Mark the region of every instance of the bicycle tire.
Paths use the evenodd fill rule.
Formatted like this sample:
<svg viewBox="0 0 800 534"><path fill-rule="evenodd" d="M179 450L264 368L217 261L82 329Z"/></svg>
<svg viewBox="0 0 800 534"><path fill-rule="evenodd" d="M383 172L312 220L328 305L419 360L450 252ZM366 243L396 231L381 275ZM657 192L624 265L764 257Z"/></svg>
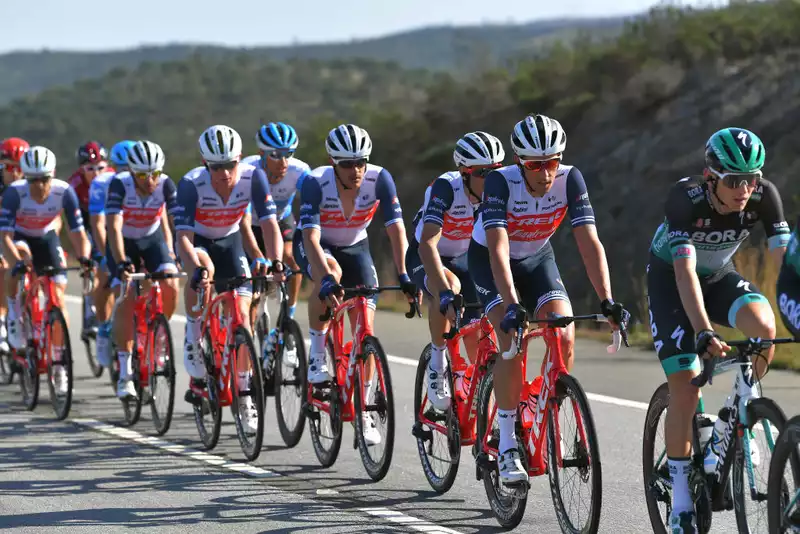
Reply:
<svg viewBox="0 0 800 534"><path fill-rule="evenodd" d="M252 337L244 326L239 326L234 333L234 354L230 361L230 370L229 374L231 382L232 397L231 410L234 420L241 448L247 460L252 461L258 458L262 449L264 426L264 401L263 380L260 365L260 361L254 345ZM247 357L252 373L248 393L252 398L257 415L257 428L251 439L244 427L239 406L240 392L238 386L238 370L239 352L243 347L249 353Z"/></svg>
<svg viewBox="0 0 800 534"><path fill-rule="evenodd" d="M96 334L87 330L85 305L81 306L82 311L81 340L84 345L87 358L92 376L98 378L102 376L104 368L97 360L96 345Z"/></svg>
<svg viewBox="0 0 800 534"><path fill-rule="evenodd" d="M793 495L790 490L800 491L800 414L789 420L780 434L775 444L769 469L768 512L769 532L777 534L789 531L786 527L800 528L800 524L794 522L790 525L784 524L784 513ZM787 462L791 462L791 474L794 483L790 486L784 477Z"/></svg>
<svg viewBox="0 0 800 534"><path fill-rule="evenodd" d="M452 486L456 479L459 470L461 450L459 422L454 412L454 400L451 399L450 407L447 412L445 421L448 428L448 435L444 436L449 439L457 439L457 445L454 449L448 442L449 465L445 473L440 476L436 473L426 448L428 442L433 446L433 438L438 431L432 428L427 430L423 429L419 414L422 406L423 390L431 355L431 345L429 342L421 353L417 367L414 396L414 416L416 433L431 433L430 441L415 435L420 460L425 476L430 486L439 494L447 493ZM448 361L446 370L447 376L452 377ZM454 393L454 387L450 378L450 391Z"/></svg>
<svg viewBox="0 0 800 534"><path fill-rule="evenodd" d="M341 448L343 425L341 411L342 403L339 394L340 389L337 382L335 361L333 357L334 347L329 333L326 343L326 350L329 366L332 371L332 377L328 401L330 413L326 413L318 409L308 400L307 409L311 439L315 454L322 467L330 467L335 463ZM332 434L330 448L326 448L321 441L321 432L320 427L323 417L327 417L330 421L330 425ZM309 391L320 391L316 388L309 388Z"/></svg>
<svg viewBox="0 0 800 534"><path fill-rule="evenodd" d="M744 445L743 441L745 437L736 435L736 452L732 469L733 499L738 531L743 534L749 534L751 530L748 520L746 497L750 496L748 480L745 470ZM747 414L748 430L752 430L758 421L766 420L780 432L786 426L786 416L780 407L772 400L768 398L756 398L749 402L746 408ZM762 527L768 527L768 511L764 508L764 519ZM752 532L763 532L765 528L758 528ZM769 451L763 451L762 456L762 463L764 453ZM760 487L755 490L760 493ZM766 494L766 487L763 493Z"/></svg>
<svg viewBox="0 0 800 534"><path fill-rule="evenodd" d="M497 465L497 458L493 458L493 468L479 468L482 472L481 476L492 513L496 520L503 528L510 529L515 528L523 519L527 504L527 490L511 495L505 496L498 493L499 481L499 469ZM483 441L488 422L489 406L493 390L493 368L486 371L479 387L476 440L478 455L487 454L482 451ZM524 466L528 462L524 447L517 436L517 445L522 457L521 460ZM494 437L494 430L492 440L499 439L499 435Z"/></svg>
<svg viewBox="0 0 800 534"><path fill-rule="evenodd" d="M654 468L655 456L655 440L659 424L668 407L670 397L668 385L666 381L656 389L649 402L644 424L643 439L643 453L642 458L644 489L649 517L654 534L667 534L667 529L672 500L671 485L666 486L660 483L663 473L659 474ZM666 502L666 510L663 517L659 508L659 502Z"/></svg>
<svg viewBox="0 0 800 534"><path fill-rule="evenodd" d="M164 435L170 428L173 415L174 405L176 372L175 367L174 349L169 322L164 314L158 314L154 319L149 328L151 333L149 337L152 341L150 354L148 355L149 365L149 388L151 395L151 415L157 436ZM159 331L166 341L162 366L155 360L156 352L156 340L160 339ZM163 413L159 412L158 403L161 399L166 400L166 408ZM159 378L165 378L164 386L159 386Z"/></svg>
<svg viewBox="0 0 800 534"><path fill-rule="evenodd" d="M136 392L136 398L132 399L121 399L126 426L133 426L140 420L143 400L143 387L141 379L140 364L136 339L139 336L134 332L134 341L133 350L130 356L131 362L131 367L133 371L131 378Z"/></svg>
<svg viewBox="0 0 800 534"><path fill-rule="evenodd" d="M219 399L219 385L216 371L212 373L207 373L206 386L208 395L208 399L203 399L199 405L193 405L193 412L198 433L205 450L212 450L217 444L219 439L221 428L222 409ZM213 370L215 366L214 363L213 348L211 342L210 336L207 331L204 335L204 342L202 347L204 360L207 370ZM203 408L208 407L210 418L208 428L204 420Z"/></svg>
<svg viewBox="0 0 800 534"><path fill-rule="evenodd" d="M29 343L26 348L18 352L22 352L25 356L25 363L20 372L21 373L20 386L24 404L27 410L31 411L35 409L38 404L40 388L40 382L38 368L38 348ZM33 331L32 324L29 313L24 310L21 319L24 324L22 331L32 335Z"/></svg>
<svg viewBox="0 0 800 534"><path fill-rule="evenodd" d="M109 382L115 398L117 394L117 388L120 375L118 352L118 348L114 340L114 336L112 335L109 341L109 347L111 363L108 369L108 374Z"/></svg>
<svg viewBox="0 0 800 534"><path fill-rule="evenodd" d="M48 385L52 407L55 413L57 420L64 420L69 414L71 408L74 382L72 357L71 352L71 346L68 327L62 311L59 307L54 306L51 309L47 325L46 346L48 351L47 362L47 369ZM58 323L62 333L63 339L63 347L61 367L65 368L67 381L67 391L62 400L60 401L54 385L55 375L54 377L55 366L50 351L53 325Z"/></svg>
<svg viewBox="0 0 800 534"><path fill-rule="evenodd" d="M307 390L307 365L305 345L299 324L293 319L285 318L282 327L283 333L282 342L276 355L274 373L276 417L280 434L286 446L290 448L296 446L302 437L306 423L305 394ZM284 405L283 390L287 390L289 398L297 397L298 408L297 413L297 420L292 425L287 419L283 412ZM292 339L297 355L298 366L293 367L284 365L283 361L289 339ZM284 369L292 367L292 376L284 375Z"/></svg>
<svg viewBox="0 0 800 534"><path fill-rule="evenodd" d="M585 523L578 528L570 518L563 501L559 484L560 477L555 445L557 439L562 439L561 435L555 436L555 412L552 408L548 410L548 456L549 464L548 475L553 503L562 532L586 534L598 532L602 505L602 473L598 439L595 424L587 396L579 382L573 375L563 374L558 378L556 391L565 391L567 395L577 406L583 421L584 430L588 444L588 450L578 450L576 456L588 453L589 468L591 472L591 482L592 490L590 510ZM566 451L561 450L563 459ZM551 398L550 403L556 402Z"/></svg>
<svg viewBox="0 0 800 534"><path fill-rule="evenodd" d="M254 330L255 339L258 340L259 355L259 363L262 368L263 385L264 393L264 408L266 412L268 397L273 394L274 388L274 376L275 364L274 359L269 362L264 362L264 351L267 341L269 333L269 327L267 323L267 319L265 314L260 314L257 318L255 323ZM259 298L265 298L263 295ZM255 300L253 304L256 305Z"/></svg>
<svg viewBox="0 0 800 534"><path fill-rule="evenodd" d="M375 481L381 481L386 475L391 465L394 447L395 421L394 400L388 359L378 339L373 336L366 336L362 344L361 357L365 364L357 366L355 374L354 404L355 408L355 430L359 450L364 467L371 479ZM370 447L365 440L363 430L363 419L361 415L364 409L360 392L362 388L363 380L361 372L366 364L368 354L374 354L375 370L374 405L379 419L386 424L386 435L381 441L385 440L385 447L382 454L375 460L370 453ZM383 388L381 388L379 377L383 376Z"/></svg>
<svg viewBox="0 0 800 534"><path fill-rule="evenodd" d="M4 385L8 385L13 382L14 376L17 372L15 368L16 364L13 359L13 353L10 348L8 352L0 353L0 384Z"/></svg>

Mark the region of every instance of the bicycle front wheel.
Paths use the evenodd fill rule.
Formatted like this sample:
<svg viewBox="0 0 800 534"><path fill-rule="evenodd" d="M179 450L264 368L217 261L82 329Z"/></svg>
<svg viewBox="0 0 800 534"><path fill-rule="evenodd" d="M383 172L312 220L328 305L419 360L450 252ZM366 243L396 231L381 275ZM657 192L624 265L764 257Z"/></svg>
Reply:
<svg viewBox="0 0 800 534"><path fill-rule="evenodd" d="M556 390L564 392L565 396L552 398L548 424L548 454L550 487L557 518L563 532L588 533L598 533L602 499L602 482L600 457L596 428L586 395L577 379L571 375L565 374L559 377ZM564 497L573 497L577 492L577 502L566 503Z"/></svg>
<svg viewBox="0 0 800 534"><path fill-rule="evenodd" d="M287 447L293 447L298 444L302 436L306 421L306 413L304 407L304 399L307 389L307 367L305 346L299 324L295 320L286 318L284 323L282 342L276 353L274 371L275 375L275 397L276 413L279 430L283 440Z"/></svg>
<svg viewBox="0 0 800 534"><path fill-rule="evenodd" d="M140 360L138 354L138 347L134 341L133 351L130 356L131 360L131 365L133 372L131 379L136 392L136 398L132 399L128 398L121 401L125 418L125 422L127 426L133 426L140 420L143 400L143 390L140 371Z"/></svg>
<svg viewBox="0 0 800 534"><path fill-rule="evenodd" d="M92 375L96 378L98 378L102 375L104 368L97 360L96 343L97 332L87 322L86 318L87 314L84 306L82 314L82 318L81 341L83 342L87 358ZM112 355L116 358L116 353Z"/></svg>
<svg viewBox="0 0 800 534"><path fill-rule="evenodd" d="M241 447L247 460L252 461L259 456L263 441L264 419L264 402L263 381L258 356L251 335L244 327L240 326L236 331L234 337L234 357L232 358L230 374L233 397L231 408L235 422L238 436Z"/></svg>
<svg viewBox="0 0 800 534"><path fill-rule="evenodd" d="M643 437L643 453L642 457L644 488L649 517L654 534L666 534L671 510L672 498L672 482L668 467L666 450L665 429L666 410L669 404L669 389L667 383L663 383L654 393L651 398L646 416Z"/></svg>
<svg viewBox="0 0 800 534"><path fill-rule="evenodd" d="M27 410L33 411L38 404L40 385L38 365L39 360L38 347L28 343L26 348L18 350L15 353L24 357L24 363L20 372L20 386L24 404ZM30 316L27 312L23 312L22 323L24 324L22 331L27 334L33 332Z"/></svg>
<svg viewBox="0 0 800 534"><path fill-rule="evenodd" d="M68 416L71 407L73 386L73 369L69 333L66 321L61 309L57 307L52 307L47 325L44 342L47 355L47 366L48 384L52 406L58 420L63 420ZM61 343L56 343L55 339L60 339Z"/></svg>
<svg viewBox="0 0 800 534"><path fill-rule="evenodd" d="M153 422L157 435L164 435L170 427L173 414L175 390L175 373L174 351L169 324L164 314L158 314L150 326L150 343L148 359L149 371L149 387L151 395L151 413Z"/></svg>
<svg viewBox="0 0 800 534"><path fill-rule="evenodd" d="M326 342L326 355L328 368L332 370L333 378L329 386L324 388L315 386L307 388L308 394L306 408L307 416L310 421L309 425L312 444L316 455L321 465L326 468L332 466L338 457L342 440L342 401L339 394L340 388L336 378L336 360L334 356L334 346L329 332ZM323 408L315 406L315 399Z"/></svg>
<svg viewBox="0 0 800 534"><path fill-rule="evenodd" d="M770 464L768 498L769 533L779 533L800 531L800 416L795 416L787 422L775 445Z"/></svg>
<svg viewBox="0 0 800 534"><path fill-rule="evenodd" d="M218 442L221 429L222 408L220 403L219 372L207 373L206 386L206 397L201 398L199 402L192 407L199 436L206 450L212 450ZM207 370L215 369L213 349L208 332L204 336L202 350L204 360Z"/></svg>

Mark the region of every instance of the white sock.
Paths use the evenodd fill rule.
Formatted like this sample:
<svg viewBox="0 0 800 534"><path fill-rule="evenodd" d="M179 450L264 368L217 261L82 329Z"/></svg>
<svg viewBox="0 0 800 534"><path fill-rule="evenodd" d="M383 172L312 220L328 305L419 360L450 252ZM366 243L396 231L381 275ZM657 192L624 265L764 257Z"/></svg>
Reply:
<svg viewBox="0 0 800 534"><path fill-rule="evenodd" d="M54 347L53 350L53 361L57 363L58 363L62 362L63 358L63 351L64 351L63 347Z"/></svg>
<svg viewBox="0 0 800 534"><path fill-rule="evenodd" d="M133 373L132 372L132 361L130 352L118 351L118 357L120 369L120 378L125 379L129 379Z"/></svg>
<svg viewBox="0 0 800 534"><path fill-rule="evenodd" d="M202 322L199 317L195 318L196 317L187 316L186 339L188 343L195 344L200 339L201 333Z"/></svg>
<svg viewBox="0 0 800 534"><path fill-rule="evenodd" d="M445 368L445 359L446 345L439 347L432 343L431 346L431 355L430 359L429 366L432 370L438 373L443 372Z"/></svg>
<svg viewBox="0 0 800 534"><path fill-rule="evenodd" d="M240 372L238 373L237 386L240 391L245 391L250 389L251 373L248 371Z"/></svg>
<svg viewBox="0 0 800 534"><path fill-rule="evenodd" d="M327 328L322 330L309 329L310 337L310 351L311 355L315 355L325 353L325 341L327 332Z"/></svg>
<svg viewBox="0 0 800 534"><path fill-rule="evenodd" d="M18 316L17 310L17 306L16 297L7 297L8 315L7 320L11 322L15 321Z"/></svg>
<svg viewBox="0 0 800 534"><path fill-rule="evenodd" d="M365 386L364 391L365 389L365 395L366 403L369 404L372 402L372 397L373 389L375 381L375 377L373 377L373 380L368 381Z"/></svg>
<svg viewBox="0 0 800 534"><path fill-rule="evenodd" d="M668 458L669 471L672 479L672 500L673 514L689 511L693 511L693 503L690 495L688 478L691 470L690 463L690 458Z"/></svg>
<svg viewBox="0 0 800 534"><path fill-rule="evenodd" d="M515 429L515 425L517 413L517 409L507 410L497 409L497 415L500 433L500 440L498 450L501 455L510 449L516 449L517 445Z"/></svg>

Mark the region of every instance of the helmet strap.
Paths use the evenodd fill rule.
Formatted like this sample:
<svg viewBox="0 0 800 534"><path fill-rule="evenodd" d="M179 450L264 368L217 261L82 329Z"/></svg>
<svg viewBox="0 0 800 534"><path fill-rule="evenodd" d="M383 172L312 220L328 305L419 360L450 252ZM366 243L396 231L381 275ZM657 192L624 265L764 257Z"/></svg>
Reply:
<svg viewBox="0 0 800 534"><path fill-rule="evenodd" d="M353 188L346 185L340 177L337 168L335 164L333 166L334 173L337 179L337 180L345 190L349 190Z"/></svg>

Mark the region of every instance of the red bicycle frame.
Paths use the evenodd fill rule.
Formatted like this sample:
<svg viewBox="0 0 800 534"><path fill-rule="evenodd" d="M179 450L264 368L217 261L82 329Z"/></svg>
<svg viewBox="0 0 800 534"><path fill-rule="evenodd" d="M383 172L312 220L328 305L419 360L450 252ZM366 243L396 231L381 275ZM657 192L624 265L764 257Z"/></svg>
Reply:
<svg viewBox="0 0 800 534"><path fill-rule="evenodd" d="M38 276L30 272L26 272L20 282L18 296L23 290L25 294L25 301L23 305L25 309L30 316L30 324L32 331L24 332L27 342L31 342L36 357L38 374L47 374L47 367L48 359L52 357L49 347L43 347L40 342L47 327L47 321L56 298L55 287L51 275ZM14 350L14 360L24 368L28 368L28 362L24 354ZM43 306L40 300L40 294L44 297L45 301Z"/></svg>
<svg viewBox="0 0 800 534"><path fill-rule="evenodd" d="M333 343L333 361L339 393L339 398L343 405L340 412L343 422L352 422L355 417L355 407L352 397L354 386L353 375L357 364L363 377L365 361L356 358L365 338L374 335L372 325L367 323L367 298L363 296L356 296L342 302L333 312L329 335ZM355 331L351 340L344 344L344 314L352 309L356 310ZM317 398L313 395L314 385L308 384L308 402L319 410L330 415L330 403ZM376 366L380 390L386 391L385 382L381 366ZM360 393L363 407L367 405L362 387Z"/></svg>
<svg viewBox="0 0 800 534"><path fill-rule="evenodd" d="M153 280L146 294L140 294L141 286L137 283L136 287L137 295L134 302L133 309L134 333L136 340L137 357L139 362L139 377L141 385L149 382L150 372L156 368L155 362L152 361L154 342L154 334L149 327L157 316L163 313L162 291L158 280ZM147 279L147 274L130 274L130 280L136 282Z"/></svg>

